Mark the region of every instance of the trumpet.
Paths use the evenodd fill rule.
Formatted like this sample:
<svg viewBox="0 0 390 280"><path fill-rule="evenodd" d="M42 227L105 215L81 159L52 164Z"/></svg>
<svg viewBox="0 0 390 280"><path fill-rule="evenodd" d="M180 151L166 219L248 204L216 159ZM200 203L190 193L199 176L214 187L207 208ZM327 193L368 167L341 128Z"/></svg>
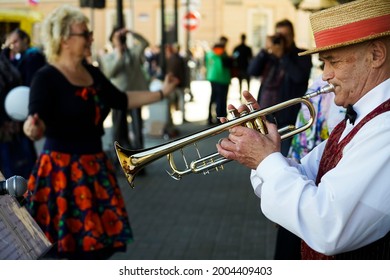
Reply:
<svg viewBox="0 0 390 280"><path fill-rule="evenodd" d="M313 105L310 99L318 95L333 92L335 87L331 84L328 84L314 92L309 93L301 97L292 99L261 110L254 110L251 104L247 104L250 112L244 111L237 118L232 111L232 119L220 124L172 141L151 148L136 150L127 150L121 146L116 140L114 146L118 159L130 186L134 189L134 179L137 173L147 165L160 158L166 155L172 172L167 172L173 179L180 180L184 175L201 173L207 174L213 171L223 170L223 164L232 161L223 157L217 152L201 158L197 145L197 142L219 134L228 130L232 127L240 125L255 129L263 134L268 134L264 120L266 116L295 105L300 104L304 104L308 108L310 115L309 120L304 124L298 127L293 124L288 125L279 129L278 132L283 140L297 134L302 132L311 127L314 122L316 113ZM183 148L192 144L196 147L198 158L192 161L188 164L183 152ZM181 170L178 169L173 158L173 153L179 150L181 151L185 165L185 169Z"/></svg>

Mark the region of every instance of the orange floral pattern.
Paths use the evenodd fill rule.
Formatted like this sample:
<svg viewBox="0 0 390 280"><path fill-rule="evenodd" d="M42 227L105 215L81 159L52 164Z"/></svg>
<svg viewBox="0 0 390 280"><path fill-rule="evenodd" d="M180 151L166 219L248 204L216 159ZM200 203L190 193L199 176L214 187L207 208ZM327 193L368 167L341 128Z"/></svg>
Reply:
<svg viewBox="0 0 390 280"><path fill-rule="evenodd" d="M123 224L118 218L118 216L114 211L110 210L106 210L103 214L102 219L104 228L109 236L118 234L122 229L123 225Z"/></svg>
<svg viewBox="0 0 390 280"><path fill-rule="evenodd" d="M97 182L95 181L94 183L95 191L97 198L102 199L108 199L109 197L109 196L106 189Z"/></svg>
<svg viewBox="0 0 390 280"><path fill-rule="evenodd" d="M59 251L68 252L75 251L76 246L76 242L71 234L67 234L64 238L58 241L58 247Z"/></svg>
<svg viewBox="0 0 390 280"><path fill-rule="evenodd" d="M86 236L83 240L83 247L84 251L91 251L101 249L103 248L103 245L96 240L96 239L92 237Z"/></svg>
<svg viewBox="0 0 390 280"><path fill-rule="evenodd" d="M35 186L36 183L35 178L34 176L30 176L30 179L29 177L27 188L28 186L28 191L30 191L30 192L34 190ZM25 197L27 194L26 192Z"/></svg>
<svg viewBox="0 0 390 280"><path fill-rule="evenodd" d="M82 210L85 210L91 208L92 204L92 195L90 190L85 186L79 186L74 189L74 191L75 201L77 206Z"/></svg>
<svg viewBox="0 0 390 280"><path fill-rule="evenodd" d="M70 218L66 220L66 222L68 227L71 231L73 233L79 232L83 225L79 219L71 218Z"/></svg>
<svg viewBox="0 0 390 280"><path fill-rule="evenodd" d="M67 179L65 175L62 171L58 171L60 172L53 172L52 177L52 185L56 193L57 192L64 190L67 184Z"/></svg>
<svg viewBox="0 0 390 280"><path fill-rule="evenodd" d="M102 226L100 218L96 213L90 212L89 212L86 217L84 225L86 231L91 231L93 236L99 236L99 235L103 234L104 231Z"/></svg>
<svg viewBox="0 0 390 280"><path fill-rule="evenodd" d="M96 157L92 155L84 155L80 157L80 163L82 167L89 176L91 176L96 175L99 171L100 167L97 161L96 162Z"/></svg>
<svg viewBox="0 0 390 280"><path fill-rule="evenodd" d="M38 176L43 177L47 177L50 173L52 169L52 166L50 156L46 154L44 154L41 158L39 167L38 172Z"/></svg>
<svg viewBox="0 0 390 280"><path fill-rule="evenodd" d="M56 152L52 152L51 154L51 158L54 160L55 164L61 167L64 167L69 165L70 159L70 155L68 154Z"/></svg>
<svg viewBox="0 0 390 280"><path fill-rule="evenodd" d="M47 206L48 205L43 204L39 206L37 214L37 219L38 223L42 224L43 225L48 225L50 222L50 217L49 210Z"/></svg>
<svg viewBox="0 0 390 280"><path fill-rule="evenodd" d="M96 90L94 88L90 87L85 87L76 91L76 96L80 96L82 99L87 100L92 96L95 96L96 94Z"/></svg>
<svg viewBox="0 0 390 280"><path fill-rule="evenodd" d="M57 197L57 203L58 211L59 215L63 215L67 210L67 202L65 198L61 197Z"/></svg>
<svg viewBox="0 0 390 280"><path fill-rule="evenodd" d="M37 191L36 194L35 199L37 202L44 203L48 202L49 198L49 195L51 191L49 187L44 187Z"/></svg>
<svg viewBox="0 0 390 280"><path fill-rule="evenodd" d="M106 248L120 248L132 241L132 233L125 207L123 198L115 177L115 170L105 154L101 153L85 155L75 155L44 150L28 181L28 192L26 196L26 206L30 212L51 242L57 243L59 252L91 251Z"/></svg>
<svg viewBox="0 0 390 280"><path fill-rule="evenodd" d="M77 162L73 162L75 163L72 163L71 168L71 177L72 181L77 182L81 179L83 174L81 168L80 170L79 165Z"/></svg>

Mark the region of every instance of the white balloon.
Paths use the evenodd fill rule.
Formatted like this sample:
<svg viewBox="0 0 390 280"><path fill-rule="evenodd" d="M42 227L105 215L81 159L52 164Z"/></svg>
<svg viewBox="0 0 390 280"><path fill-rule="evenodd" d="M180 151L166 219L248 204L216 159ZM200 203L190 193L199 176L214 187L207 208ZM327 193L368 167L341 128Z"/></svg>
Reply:
<svg viewBox="0 0 390 280"><path fill-rule="evenodd" d="M26 86L19 86L14 88L7 94L7 95L5 99L5 110L9 117L17 121L25 121L28 115L28 110L29 94L30 88Z"/></svg>
<svg viewBox="0 0 390 280"><path fill-rule="evenodd" d="M149 89L151 91L156 91L161 90L163 85L163 81L162 81L158 79L154 79L150 82Z"/></svg>

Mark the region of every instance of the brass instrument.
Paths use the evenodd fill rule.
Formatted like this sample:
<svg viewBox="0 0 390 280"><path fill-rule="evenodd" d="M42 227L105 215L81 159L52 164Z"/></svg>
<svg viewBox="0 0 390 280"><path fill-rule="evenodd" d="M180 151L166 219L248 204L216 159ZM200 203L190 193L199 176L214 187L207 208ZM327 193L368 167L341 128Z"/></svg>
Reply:
<svg viewBox="0 0 390 280"><path fill-rule="evenodd" d="M233 119L215 126L155 147L138 150L127 150L120 146L118 142L115 142L115 149L121 166L131 187L134 187L134 178L137 173L148 164L166 155L171 169L173 173L167 173L173 178L179 180L185 175L192 173L200 173L207 174L211 171L223 170L223 164L230 161L217 153L202 157L197 149L198 156L199 158L193 161L188 165L183 153L182 148L192 144L196 146L196 143L201 140L221 133L234 126L243 125L257 130L263 134L267 134L264 117L268 115L297 104L301 103L306 105L309 110L310 118L307 123L299 127L293 125L289 125L278 130L282 140L304 131L312 126L314 122L316 113L314 107L309 99L321 94L332 92L334 88L333 84L328 84L316 91L299 98L295 98L261 110L254 110L249 103L248 105L250 112L242 112L239 117L235 117L234 112L231 112ZM178 170L173 158L173 152L178 151L179 149L182 153L186 168L185 170Z"/></svg>

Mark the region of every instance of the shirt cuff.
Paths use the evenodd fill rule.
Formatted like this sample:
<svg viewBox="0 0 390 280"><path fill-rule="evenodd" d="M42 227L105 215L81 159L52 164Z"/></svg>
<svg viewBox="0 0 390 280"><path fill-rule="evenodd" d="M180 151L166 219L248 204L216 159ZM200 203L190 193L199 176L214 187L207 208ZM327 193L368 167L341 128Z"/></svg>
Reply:
<svg viewBox="0 0 390 280"><path fill-rule="evenodd" d="M281 153L277 152L266 157L258 166L256 170L252 170L251 174L251 178L252 186L254 189L256 195L260 197L262 184L269 178L275 177L275 173L278 173L282 169L289 166L289 164L285 157Z"/></svg>

